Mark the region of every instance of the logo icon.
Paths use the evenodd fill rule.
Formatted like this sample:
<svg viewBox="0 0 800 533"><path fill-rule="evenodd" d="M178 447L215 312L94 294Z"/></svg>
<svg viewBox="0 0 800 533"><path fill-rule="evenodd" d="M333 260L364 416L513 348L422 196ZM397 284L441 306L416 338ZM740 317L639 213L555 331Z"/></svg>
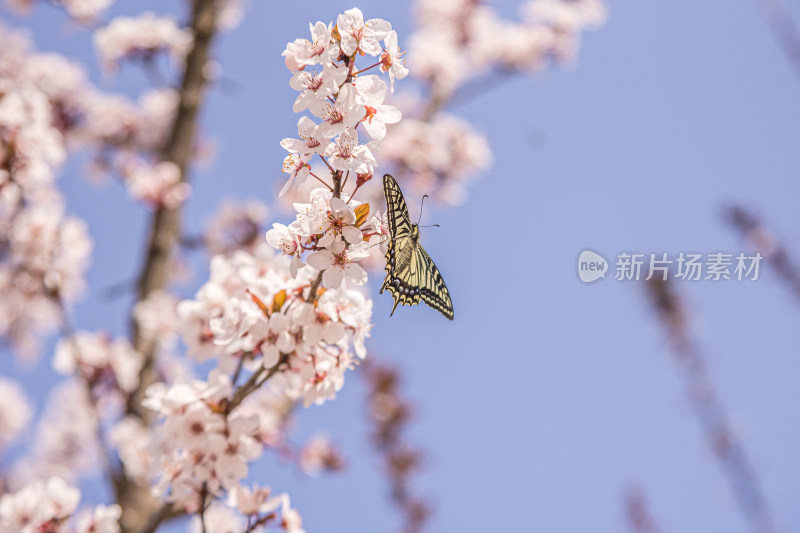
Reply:
<svg viewBox="0 0 800 533"><path fill-rule="evenodd" d="M604 278L608 269L608 262L603 256L598 253L591 250L583 250L578 257L578 276L581 281L588 284L596 281L599 279Z"/></svg>

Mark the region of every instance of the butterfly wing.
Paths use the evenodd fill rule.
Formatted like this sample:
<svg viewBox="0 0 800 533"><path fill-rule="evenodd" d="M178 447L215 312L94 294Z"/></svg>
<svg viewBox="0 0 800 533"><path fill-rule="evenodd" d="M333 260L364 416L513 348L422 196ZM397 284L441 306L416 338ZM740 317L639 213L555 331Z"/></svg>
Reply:
<svg viewBox="0 0 800 533"><path fill-rule="evenodd" d="M421 295L418 289L419 267L418 263L414 258L414 249L417 245L409 235L389 243L389 247L387 251L387 263L386 270L387 274L380 292L388 288L394 300L394 305L390 317L394 312L398 304L407 305L415 305L419 303Z"/></svg>
<svg viewBox="0 0 800 533"><path fill-rule="evenodd" d="M393 278L395 278L398 272L404 270L407 265L408 249L412 232L412 226L405 201L402 193L395 179L391 175L385 174L383 180L384 191L387 205L387 216L389 227L389 238L386 255L386 271L387 275L379 292L383 293L386 288L390 288L395 302L397 302L396 287L392 288L390 284ZM402 265L397 262L398 249L403 260Z"/></svg>
<svg viewBox="0 0 800 533"><path fill-rule="evenodd" d="M442 313L448 319L453 320L454 316L452 301L445 283L438 269L424 248L418 243L416 243L415 261L417 264L418 280L418 293L425 302L431 307Z"/></svg>
<svg viewBox="0 0 800 533"><path fill-rule="evenodd" d="M389 225L390 235L392 239L401 238L412 232L412 227L406 203L400 188L395 179L391 175L385 174L383 181L384 191L388 209L387 216Z"/></svg>

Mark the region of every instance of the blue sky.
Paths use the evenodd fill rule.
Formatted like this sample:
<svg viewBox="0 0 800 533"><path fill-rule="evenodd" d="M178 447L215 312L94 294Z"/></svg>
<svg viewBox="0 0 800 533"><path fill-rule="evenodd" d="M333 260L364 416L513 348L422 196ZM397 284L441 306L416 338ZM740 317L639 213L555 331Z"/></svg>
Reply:
<svg viewBox="0 0 800 533"><path fill-rule="evenodd" d="M663 530L695 533L747 531L720 469L711 456L683 392L683 383L640 285L606 280L587 286L576 280L575 259L584 247L612 257L619 252L738 252L747 248L721 218L722 207L739 201L764 216L791 250L800 236L797 133L800 116L798 82L753 1L682 2L611 2L607 26L586 35L576 67L516 79L456 109L490 139L495 165L475 182L463 207L428 211L424 219L442 228L423 232L423 241L448 282L457 315L452 324L429 308L401 308L390 320L391 298L373 286L375 329L370 352L401 367L416 417L407 437L427 452L426 467L416 486L435 506L430 531L517 531L614 532L624 530L623 493L631 483L642 487ZM781 532L800 530L796 499L800 484L800 431L798 425L797 303L766 268L758 282L682 282L677 285L691 309L691 332L705 355L718 390L758 472ZM353 2L309 0L301 6L253 1L243 27L216 42L225 75L239 85L235 93L211 92L202 117L203 129L216 140L219 153L211 166L197 170L187 225L199 231L221 197L271 199L280 181L281 138L295 134L294 95L280 54L287 41L306 34L309 21L332 20ZM321 479L307 480L294 469L268 459L254 475L275 489L289 491L309 531L390 531L399 525L366 435L364 385L353 373L337 401L302 411L297 424L297 441L322 428L343 448L348 460L347 472ZM77 327L124 333L129 300L105 301L99 290L136 275L148 217L115 182L99 188L82 176L82 161L74 161L61 179L71 211L88 220L97 248L89 281L94 291L76 308ZM142 73L127 67L113 84L99 75L89 35L72 27L56 9L40 8L27 20L3 17L30 28L40 49L58 51L87 63L98 84L134 94L147 85ZM391 20L403 45L412 28L407 4L367 1L357 4L367 16ZM183 3L118 1L113 13L134 13L145 7L178 12ZM53 378L42 364L43 377L23 378L43 395ZM102 497L102 487L89 482L86 496ZM512 15L514 3L502 2L501 12Z"/></svg>

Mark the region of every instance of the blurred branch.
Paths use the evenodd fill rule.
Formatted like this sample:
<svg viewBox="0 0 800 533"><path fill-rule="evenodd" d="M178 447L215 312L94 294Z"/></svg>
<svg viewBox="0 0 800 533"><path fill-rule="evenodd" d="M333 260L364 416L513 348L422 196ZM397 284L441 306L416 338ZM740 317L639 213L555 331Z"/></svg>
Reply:
<svg viewBox="0 0 800 533"><path fill-rule="evenodd" d="M208 61L211 42L216 29L216 8L214 0L196 0L191 3L192 9L190 28L194 37L193 45L187 56L179 93L179 103L168 140L161 154L164 161L174 162L179 168L182 181L187 181L190 168L190 159L196 136L197 118L207 84L204 69ZM169 280L169 261L180 237L181 207L171 208L160 207L155 212L151 220L146 256L138 281L136 302L146 299L152 292L164 288ZM161 504L149 494L149 488L137 485L125 477L123 469L123 480L117 491L117 500L123 509L123 515L121 521L122 533L152 533L168 515ZM146 388L156 380L154 364L156 343L145 338L135 317L131 313L131 339L133 347L143 355L144 361L137 389L131 394L127 409L128 413L147 421L152 417L140 407L140 403Z"/></svg>
<svg viewBox="0 0 800 533"><path fill-rule="evenodd" d="M466 104L481 96L485 96L492 91L500 88L513 79L521 74L521 70L510 68L497 68L483 77L471 80L463 85L459 86L457 90L453 92L446 105L449 110Z"/></svg>
<svg viewBox="0 0 800 533"><path fill-rule="evenodd" d="M390 485L392 501L405 519L403 533L418 533L422 531L431 511L428 505L420 498L413 496L410 490L410 478L419 469L422 456L420 451L409 446L402 438L402 434L411 417L411 408L398 392L400 376L398 370L376 363L373 357L363 363L367 383L369 390L368 395L369 417L374 429L372 435L373 445L382 457Z"/></svg>
<svg viewBox="0 0 800 533"><path fill-rule="evenodd" d="M633 533L660 533L661 530L651 514L644 493L640 487L630 487L625 496L625 512L630 528Z"/></svg>
<svg viewBox="0 0 800 533"><path fill-rule="evenodd" d="M776 40L783 50L786 57L796 74L800 77L800 33L791 14L782 0L761 0L760 4L764 13L764 17L768 24Z"/></svg>
<svg viewBox="0 0 800 533"><path fill-rule="evenodd" d="M188 180L190 158L196 135L196 125L197 117L207 82L202 70L208 60L210 44L215 30L215 9L214 0L196 0L193 4L193 10L191 26L194 36L194 44L186 59L186 66L181 85L178 108L167 144L162 151L162 160L174 162L180 169L182 182ZM151 292L164 288L169 280L169 262L180 236L181 208L158 207L152 218L146 257L138 280L137 301L143 301ZM142 370L139 388L127 410L141 418L146 418L139 405L143 390L154 381L153 363L155 343L143 337L136 319L131 317L132 345L145 356L145 364Z"/></svg>
<svg viewBox="0 0 800 533"><path fill-rule="evenodd" d="M673 287L673 283L654 276L645 285L649 296L661 323L667 333L673 352L674 360L683 374L687 395L704 432L712 452L717 459L731 487L742 515L754 533L775 533L777 529L755 471L740 440L733 429L725 409L716 391L704 359L698 347L689 334L687 323L687 315L683 303Z"/></svg>
<svg viewBox="0 0 800 533"><path fill-rule="evenodd" d="M787 250L760 221L757 216L743 206L734 206L727 209L725 213L726 220L758 251L767 259L766 263L773 269L780 279L787 287L795 298L800 302L800 266L789 254Z"/></svg>

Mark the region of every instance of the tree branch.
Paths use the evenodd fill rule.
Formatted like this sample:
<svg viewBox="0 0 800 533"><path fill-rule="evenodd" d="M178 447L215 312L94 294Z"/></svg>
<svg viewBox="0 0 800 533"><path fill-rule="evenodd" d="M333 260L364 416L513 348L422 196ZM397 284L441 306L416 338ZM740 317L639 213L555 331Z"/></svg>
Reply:
<svg viewBox="0 0 800 533"><path fill-rule="evenodd" d="M186 59L186 66L181 84L179 104L169 139L162 152L163 161L173 161L179 168L182 181L187 181L190 168L190 158L196 135L197 116L208 81L203 72L209 57L209 51L215 28L215 0L196 0L193 4L193 12L191 26L194 36L194 44ZM159 207L152 217L146 258L139 277L137 301L142 301L154 291L162 289L167 285L169 261L180 237L181 207L171 208ZM140 375L140 383L128 406L128 412L144 419L148 416L142 412L139 404L144 389L154 381L153 361L155 345L153 341L143 338L137 319L131 316L132 344L146 359Z"/></svg>
<svg viewBox="0 0 800 533"><path fill-rule="evenodd" d="M179 91L179 103L168 140L161 152L162 160L174 162L179 168L182 182L188 180L192 150L196 139L197 118L208 82L203 71L208 61L211 42L214 36L216 27L216 8L214 0L193 0L190 28L194 37L193 45L187 57ZM180 237L181 207L172 208L158 207L151 220L146 256L138 278L136 302L144 300L153 292L166 287L169 281L169 261ZM164 519L174 514L171 507L163 505L149 494L149 487L137 485L126 476L123 468L121 481L117 488L117 500L123 510L121 521L122 533L152 533ZM141 407L144 390L157 379L154 364L156 343L152 340L145 338L135 317L131 314L131 340L133 347L143 355L144 363L139 378L139 385L131 395L127 407L127 413L142 419L146 424L153 416Z"/></svg>

